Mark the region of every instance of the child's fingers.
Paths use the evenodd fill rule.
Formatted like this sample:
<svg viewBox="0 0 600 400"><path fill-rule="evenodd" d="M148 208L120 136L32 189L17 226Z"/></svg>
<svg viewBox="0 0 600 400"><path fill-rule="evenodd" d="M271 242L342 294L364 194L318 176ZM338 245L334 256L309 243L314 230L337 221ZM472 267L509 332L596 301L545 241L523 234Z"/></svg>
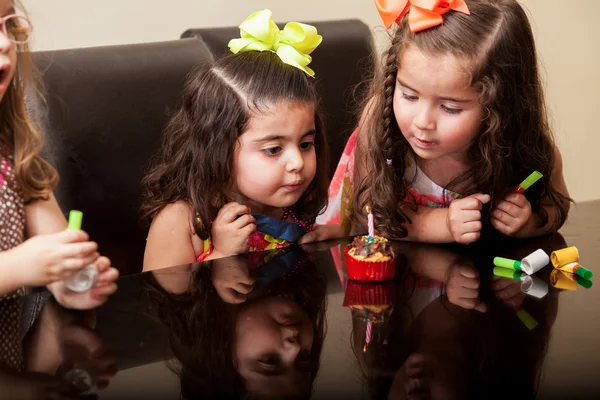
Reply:
<svg viewBox="0 0 600 400"><path fill-rule="evenodd" d="M71 258L81 258L88 257L92 254L96 253L98 248L97 243L93 242L79 242L77 243L69 243L62 245L58 247L57 252L58 257L62 259Z"/></svg>
<svg viewBox="0 0 600 400"><path fill-rule="evenodd" d="M462 229L466 232L480 232L482 229L482 225L481 221L471 221L473 222L468 222L464 223Z"/></svg>
<svg viewBox="0 0 600 400"><path fill-rule="evenodd" d="M252 223L249 224L245 226L240 230L243 235L246 236L251 236L249 235L256 231L256 224Z"/></svg>
<svg viewBox="0 0 600 400"><path fill-rule="evenodd" d="M494 291L500 291L504 289L513 283L513 280L501 277L494 276L494 278L498 278L495 281L490 284L491 289Z"/></svg>
<svg viewBox="0 0 600 400"><path fill-rule="evenodd" d="M247 300L248 296L247 294L240 293L234 290L227 290L227 299L223 299L226 301L232 304L237 304L245 302Z"/></svg>
<svg viewBox="0 0 600 400"><path fill-rule="evenodd" d="M475 194L464 199L460 204L463 210L481 210L484 204L490 201L490 196L481 194Z"/></svg>
<svg viewBox="0 0 600 400"><path fill-rule="evenodd" d="M235 203L224 211L222 216L223 222L228 223L232 222L239 216L245 214L250 214L250 210L248 206L237 203Z"/></svg>
<svg viewBox="0 0 600 400"><path fill-rule="evenodd" d="M479 289L480 285L479 279L475 278L472 278L460 277L457 282L461 287L469 289L473 289L475 290Z"/></svg>
<svg viewBox="0 0 600 400"><path fill-rule="evenodd" d="M493 227L500 232L506 235L510 234L512 230L511 230L510 226L501 220L497 218L492 216L491 220L490 220Z"/></svg>
<svg viewBox="0 0 600 400"><path fill-rule="evenodd" d="M496 209L492 213L492 215L500 214L499 210L500 211L501 211L513 218L516 218L520 212L520 208L514 204L506 201L500 201Z"/></svg>
<svg viewBox="0 0 600 400"><path fill-rule="evenodd" d="M99 273L96 285L95 284L96 287L101 286L108 284L117 280L119 276L119 271L115 268L111 268L109 269L104 271L100 273Z"/></svg>
<svg viewBox="0 0 600 400"><path fill-rule="evenodd" d="M514 296L510 298L503 300L504 304L510 308L515 308L521 305L523 302L525 298L525 294L521 292L519 293L518 293Z"/></svg>
<svg viewBox="0 0 600 400"><path fill-rule="evenodd" d="M304 244L316 242L322 240L320 237L321 235L321 231L318 226L317 228L306 234L299 239L297 243L300 244Z"/></svg>
<svg viewBox="0 0 600 400"><path fill-rule="evenodd" d="M240 229L248 225L249 224L255 224L256 222L255 218L250 214L246 214L242 215L231 223L231 227L235 229Z"/></svg>
<svg viewBox="0 0 600 400"><path fill-rule="evenodd" d="M89 241L89 235L82 230L71 229L67 229L55 234L56 238L59 242L64 243L86 242Z"/></svg>
<svg viewBox="0 0 600 400"><path fill-rule="evenodd" d="M111 267L111 260L104 256L100 256L95 262L95 264L99 273L101 273L107 270Z"/></svg>
<svg viewBox="0 0 600 400"><path fill-rule="evenodd" d="M248 275L240 275L235 278L239 283L248 286L253 286L255 283L255 278L252 277Z"/></svg>
<svg viewBox="0 0 600 400"><path fill-rule="evenodd" d="M298 244L304 244L316 242L321 241L321 234L320 230L316 229L308 233L303 236L298 240Z"/></svg>
<svg viewBox="0 0 600 400"><path fill-rule="evenodd" d="M479 297L479 290L477 289L472 289L465 287L461 287L459 290L459 294L461 298L468 299L475 299Z"/></svg>
<svg viewBox="0 0 600 400"><path fill-rule="evenodd" d="M469 233L465 233L460 236L457 241L459 243L463 244L467 244L472 243L476 241L480 238L480 232L471 232Z"/></svg>
<svg viewBox="0 0 600 400"><path fill-rule="evenodd" d="M459 274L463 277L471 279L477 278L479 276L479 272L475 269L471 267L463 266L459 266L458 269Z"/></svg>
<svg viewBox="0 0 600 400"><path fill-rule="evenodd" d="M247 294L251 293L253 289L253 285L251 283L250 285L239 282L237 282L232 285L232 289L233 289L239 293L247 295Z"/></svg>
<svg viewBox="0 0 600 400"><path fill-rule="evenodd" d="M528 201L526 197L522 194L518 193L509 193L504 200L511 203L520 208L524 208L527 205Z"/></svg>
<svg viewBox="0 0 600 400"><path fill-rule="evenodd" d="M67 325L62 332L62 340L66 343L73 343L86 349L89 354L93 354L102 349L103 344L101 338L93 330L77 325Z"/></svg>
<svg viewBox="0 0 600 400"><path fill-rule="evenodd" d="M461 298L463 297L456 299L454 303L462 308L472 310L470 309L475 309L480 303L478 298Z"/></svg>
<svg viewBox="0 0 600 400"><path fill-rule="evenodd" d="M113 282L108 284L99 286L97 285L90 289L90 296L98 300L102 299L103 300L115 292L116 292L117 288L117 284Z"/></svg>
<svg viewBox="0 0 600 400"><path fill-rule="evenodd" d="M481 302L479 302L474 308L476 311L481 312L483 313L487 311L487 305L485 303Z"/></svg>
<svg viewBox="0 0 600 400"><path fill-rule="evenodd" d="M460 219L463 223L480 221L481 219L481 212L478 210L463 210L460 215Z"/></svg>
<svg viewBox="0 0 600 400"><path fill-rule="evenodd" d="M512 284L501 290L496 292L497 299L498 298L502 300L506 300L511 298L520 293L522 293L519 282L516 283L518 284Z"/></svg>
<svg viewBox="0 0 600 400"><path fill-rule="evenodd" d="M59 274L63 278L72 274L95 262L99 258L99 253L95 252L90 256L83 258L68 258L63 260L60 264L60 270Z"/></svg>
<svg viewBox="0 0 600 400"><path fill-rule="evenodd" d="M469 196L476 199L480 202L480 205L488 203L491 199L490 195L479 193Z"/></svg>

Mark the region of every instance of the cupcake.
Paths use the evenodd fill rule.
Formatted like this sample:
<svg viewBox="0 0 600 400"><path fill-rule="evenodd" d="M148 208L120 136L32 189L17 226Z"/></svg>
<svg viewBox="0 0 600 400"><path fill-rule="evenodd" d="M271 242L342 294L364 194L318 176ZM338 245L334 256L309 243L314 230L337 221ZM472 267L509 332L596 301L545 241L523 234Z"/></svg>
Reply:
<svg viewBox="0 0 600 400"><path fill-rule="evenodd" d="M376 283L364 283L349 280L346 285L345 294L343 305L344 307L348 307L359 310L369 310L376 314L384 311L392 306L394 298L394 282Z"/></svg>
<svg viewBox="0 0 600 400"><path fill-rule="evenodd" d="M352 244L345 247L344 251L347 269L348 278L354 280L365 282L377 282L391 280L394 278L396 269L393 250L388 240L380 236L374 235L355 237Z"/></svg>

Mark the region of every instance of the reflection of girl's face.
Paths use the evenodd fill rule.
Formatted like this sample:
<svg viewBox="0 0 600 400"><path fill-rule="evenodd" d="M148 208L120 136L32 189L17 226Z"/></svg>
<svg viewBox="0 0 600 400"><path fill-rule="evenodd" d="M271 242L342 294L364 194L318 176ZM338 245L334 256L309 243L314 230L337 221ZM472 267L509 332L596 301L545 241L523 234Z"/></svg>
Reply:
<svg viewBox="0 0 600 400"><path fill-rule="evenodd" d="M405 399L409 400L424 399L442 399L446 400L461 399L466 397L466 389L467 379L463 364L450 354L435 353L412 353L396 374L388 398L390 400L398 400Z"/></svg>
<svg viewBox="0 0 600 400"><path fill-rule="evenodd" d="M257 393L283 396L292 395L299 390L310 393L311 379L311 350L313 342L313 326L307 315L295 302L283 297L272 297L255 302L242 308L237 316L233 359L238 372L244 379L248 391Z"/></svg>

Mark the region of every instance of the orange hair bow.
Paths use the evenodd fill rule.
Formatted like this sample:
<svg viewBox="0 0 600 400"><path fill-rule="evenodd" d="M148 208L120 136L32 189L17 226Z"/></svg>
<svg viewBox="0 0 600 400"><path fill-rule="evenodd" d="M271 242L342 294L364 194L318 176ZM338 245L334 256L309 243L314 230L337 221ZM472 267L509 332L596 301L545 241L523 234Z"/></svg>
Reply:
<svg viewBox="0 0 600 400"><path fill-rule="evenodd" d="M382 19L387 29L391 27L393 23L398 21L407 13L409 13L409 27L412 32L418 32L436 26L441 25L443 21L442 15L451 10L454 10L469 15L470 13L465 0L448 0L444 1L440 0L375 0L376 5Z"/></svg>

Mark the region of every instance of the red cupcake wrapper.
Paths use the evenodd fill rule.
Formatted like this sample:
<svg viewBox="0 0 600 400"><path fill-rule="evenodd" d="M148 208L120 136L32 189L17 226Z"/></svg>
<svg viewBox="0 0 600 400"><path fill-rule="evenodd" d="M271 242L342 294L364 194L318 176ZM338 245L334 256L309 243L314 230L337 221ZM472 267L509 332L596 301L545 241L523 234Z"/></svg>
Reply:
<svg viewBox="0 0 600 400"><path fill-rule="evenodd" d="M344 247L344 254L346 263L348 278L354 280L365 282L380 282L392 280L395 276L396 270L396 263L394 258L387 261L370 261L358 260L347 253L352 248L350 244Z"/></svg>
<svg viewBox="0 0 600 400"><path fill-rule="evenodd" d="M379 283L363 283L349 280L347 283L343 305L345 307L360 305L388 305L393 303L394 291L395 286L393 282Z"/></svg>

